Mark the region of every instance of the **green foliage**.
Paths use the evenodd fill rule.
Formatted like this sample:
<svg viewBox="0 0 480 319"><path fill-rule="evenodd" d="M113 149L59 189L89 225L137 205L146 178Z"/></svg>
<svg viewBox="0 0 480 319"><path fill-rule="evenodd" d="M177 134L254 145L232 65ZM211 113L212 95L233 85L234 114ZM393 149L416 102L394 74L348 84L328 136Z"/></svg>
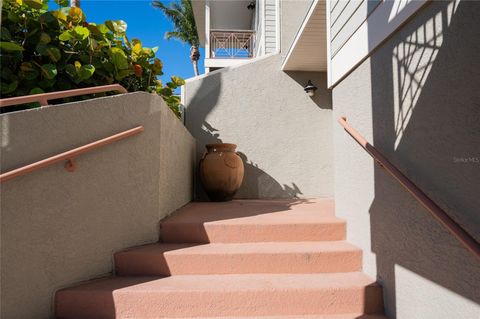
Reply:
<svg viewBox="0 0 480 319"><path fill-rule="evenodd" d="M181 41L189 44L192 46L199 47L199 39L194 16L191 0L180 0L180 2L170 2L169 6L166 6L161 0L154 0L152 3L153 6L160 9L165 15L165 16L171 20L174 26L174 31L165 33L165 37L168 39L172 38L176 38Z"/></svg>
<svg viewBox="0 0 480 319"><path fill-rule="evenodd" d="M199 39L196 25L192 5L191 0L180 0L179 2L171 1L167 7L162 1L154 0L152 3L153 6L161 10L164 14L173 24L175 30L165 33L165 38L170 39L174 38L182 42L187 43L191 46L190 53L190 58L194 69L195 75L199 76L198 67L198 61L200 57L199 46Z"/></svg>
<svg viewBox="0 0 480 319"><path fill-rule="evenodd" d="M161 61L155 57L156 48L145 48L139 39L129 40L126 35L127 23L121 20L109 20L102 24L88 23L82 10L76 7L68 8L69 0L54 0L62 7L58 10L48 10L48 0L5 0L2 7L2 17L0 49L1 76L1 98L118 83L130 91L145 91L159 94L179 117L179 98L173 95L175 89L184 84L184 80L175 76L164 86L157 78L162 72L163 66Z"/></svg>

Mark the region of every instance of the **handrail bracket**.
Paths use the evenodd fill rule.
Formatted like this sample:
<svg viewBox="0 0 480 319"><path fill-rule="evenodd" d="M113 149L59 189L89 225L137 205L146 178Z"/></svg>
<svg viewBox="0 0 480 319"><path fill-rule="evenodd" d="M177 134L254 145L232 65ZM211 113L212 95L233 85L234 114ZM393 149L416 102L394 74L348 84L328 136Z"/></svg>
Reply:
<svg viewBox="0 0 480 319"><path fill-rule="evenodd" d="M64 165L64 168L69 172L73 172L75 171L77 166L75 158L69 158L71 159L67 159Z"/></svg>

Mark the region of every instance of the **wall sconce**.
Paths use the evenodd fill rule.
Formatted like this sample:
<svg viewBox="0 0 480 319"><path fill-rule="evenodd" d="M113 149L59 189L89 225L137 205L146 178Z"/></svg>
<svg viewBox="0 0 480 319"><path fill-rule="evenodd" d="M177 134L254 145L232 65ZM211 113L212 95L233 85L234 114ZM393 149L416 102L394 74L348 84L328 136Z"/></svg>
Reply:
<svg viewBox="0 0 480 319"><path fill-rule="evenodd" d="M248 10L254 10L256 6L255 1L251 1L247 7Z"/></svg>
<svg viewBox="0 0 480 319"><path fill-rule="evenodd" d="M312 80L308 80L308 82L304 88L305 92L311 97L313 97L315 94L315 92L318 88L310 81Z"/></svg>

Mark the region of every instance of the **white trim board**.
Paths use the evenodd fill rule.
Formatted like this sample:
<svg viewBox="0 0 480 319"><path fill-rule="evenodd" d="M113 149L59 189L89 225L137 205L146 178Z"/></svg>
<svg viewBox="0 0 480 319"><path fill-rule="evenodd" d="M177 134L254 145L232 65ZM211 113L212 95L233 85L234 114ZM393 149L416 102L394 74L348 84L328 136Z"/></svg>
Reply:
<svg viewBox="0 0 480 319"><path fill-rule="evenodd" d="M332 88L366 58L386 39L407 21L410 17L431 0L384 0L368 17L362 24L353 34L336 54L335 56L329 59L328 78L328 87ZM331 12L327 11L328 21ZM327 34L327 40L330 41L330 34ZM330 48L327 54L330 54Z"/></svg>
<svg viewBox="0 0 480 319"><path fill-rule="evenodd" d="M280 46L281 36L280 37L281 32L280 27L281 27L280 20L280 11L281 9L280 4L280 0L276 0L275 2L276 10L276 48L275 52L277 52L277 54L280 50Z"/></svg>
<svg viewBox="0 0 480 319"><path fill-rule="evenodd" d="M326 32L327 32L326 36L327 44L326 43L327 49L327 85L330 89L331 77L331 46L331 0L326 0Z"/></svg>

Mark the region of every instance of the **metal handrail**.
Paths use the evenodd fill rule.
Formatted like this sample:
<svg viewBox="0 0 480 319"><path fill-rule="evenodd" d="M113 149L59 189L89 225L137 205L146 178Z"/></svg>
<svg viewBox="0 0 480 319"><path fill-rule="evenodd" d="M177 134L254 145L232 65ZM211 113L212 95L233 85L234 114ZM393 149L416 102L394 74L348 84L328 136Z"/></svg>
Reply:
<svg viewBox="0 0 480 319"><path fill-rule="evenodd" d="M469 250L477 257L480 258L480 244L442 209L417 186L388 160L388 159L366 140L361 134L348 124L345 117L341 117L338 121L349 135L372 156L374 160L400 183L414 198L418 200L423 207L441 224L465 246Z"/></svg>
<svg viewBox="0 0 480 319"><path fill-rule="evenodd" d="M66 161L65 165L65 169L70 172L74 171L76 167L75 160L76 157L82 154L112 143L143 132L145 127L141 126L137 126L137 127L118 133L96 141L79 147L44 159L22 167L7 172L0 175L0 183L8 181L16 177L18 177L45 167L59 162Z"/></svg>
<svg viewBox="0 0 480 319"><path fill-rule="evenodd" d="M111 91L115 91L119 93L128 93L128 91L122 86L118 84L112 84L110 85L98 86L92 87L61 91L46 93L37 94L0 99L0 108L13 105L26 104L26 103L39 102L42 107L48 105L48 101L51 100L82 95L98 93L102 93Z"/></svg>

